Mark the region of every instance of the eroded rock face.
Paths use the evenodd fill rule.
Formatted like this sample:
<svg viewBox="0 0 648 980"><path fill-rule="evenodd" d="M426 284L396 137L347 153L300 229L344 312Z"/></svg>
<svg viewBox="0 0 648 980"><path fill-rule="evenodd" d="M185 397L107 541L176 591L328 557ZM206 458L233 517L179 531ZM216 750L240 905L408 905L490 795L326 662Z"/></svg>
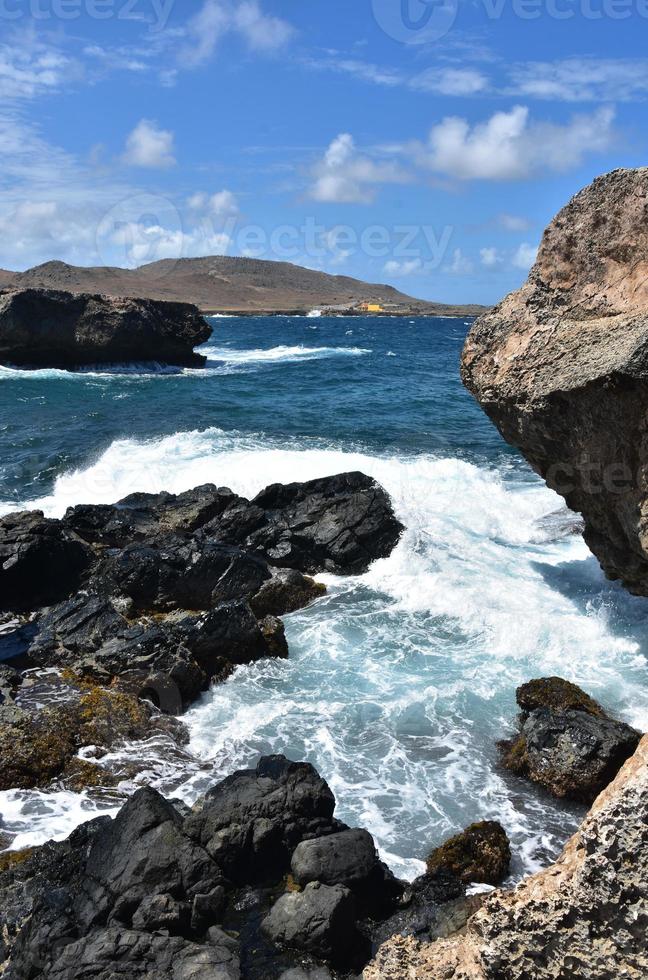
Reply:
<svg viewBox="0 0 648 980"><path fill-rule="evenodd" d="M105 296L32 288L20 290L9 290L0 295L0 363L30 366L72 367L105 362L151 361L186 366L202 366L207 359L192 349L207 341L211 335L211 329L196 307L189 304L140 299L112 298Z"/></svg>
<svg viewBox="0 0 648 980"><path fill-rule="evenodd" d="M383 945L373 963L364 970L363 980L541 980L584 976L596 980L627 980L648 976L648 948L645 940L648 923L648 735L614 781L601 793L578 832L569 842L559 860L544 871L525 880L514 892L496 892L469 921L465 935L425 945L411 937L396 937Z"/></svg>
<svg viewBox="0 0 648 980"><path fill-rule="evenodd" d="M476 322L467 338L462 359L462 379L508 442L520 449L549 486L563 496L571 509L584 515L585 539L609 578L620 579L634 593L648 595L648 438L648 168L615 171L600 178L573 198L548 227L526 285Z"/></svg>

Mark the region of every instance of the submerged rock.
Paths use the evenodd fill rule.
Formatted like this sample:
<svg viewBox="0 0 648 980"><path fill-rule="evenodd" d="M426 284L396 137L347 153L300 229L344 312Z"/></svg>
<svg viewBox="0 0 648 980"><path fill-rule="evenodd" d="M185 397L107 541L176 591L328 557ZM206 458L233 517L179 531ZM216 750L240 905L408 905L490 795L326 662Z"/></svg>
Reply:
<svg viewBox="0 0 648 980"><path fill-rule="evenodd" d="M566 797L583 802L591 802L614 777L624 763L636 749L642 735L627 724L611 719L597 703L577 686L560 678L552 677L530 681L516 691L518 703L523 710L520 719L520 732L516 739L500 742L502 761L506 768L537 783L557 797Z"/></svg>
<svg viewBox="0 0 648 980"><path fill-rule="evenodd" d="M584 537L606 574L637 594L648 595L648 471L644 433L648 399L648 225L646 221L648 169L618 170L599 178L573 198L548 227L526 284L474 324L464 346L461 378L509 443L519 448L534 468L585 520Z"/></svg>
<svg viewBox="0 0 648 980"><path fill-rule="evenodd" d="M76 787L110 782L110 775L94 765L75 759L79 749L88 746L108 749L125 740L139 740L152 733L151 710L132 696L99 688L88 688L79 692L79 697L62 704L33 711L0 707L0 790L25 789L46 785L56 778L63 778Z"/></svg>
<svg viewBox="0 0 648 980"><path fill-rule="evenodd" d="M394 937L381 947L374 961L365 969L362 980L438 980L443 977L458 980L551 980L584 976L596 980L643 977L648 975L648 948L645 941L648 923L648 739L644 737L637 751L597 799L587 817L554 865L522 882L514 891L495 892L469 921L466 930L452 939L425 944L412 937Z"/></svg>
<svg viewBox="0 0 648 980"><path fill-rule="evenodd" d="M8 290L0 295L0 363L27 366L73 367L110 362L134 362L151 361L193 367L203 366L207 358L193 352L195 347L207 341L211 335L211 329L196 307L189 304L143 299L115 298L45 289Z"/></svg>
<svg viewBox="0 0 648 980"><path fill-rule="evenodd" d="M463 882L470 883L474 882L495 885L500 883L508 873L511 857L511 851L507 833L498 821L481 821L471 825L461 833L451 838L431 853L427 860L427 868L429 873L444 871L454 875Z"/></svg>

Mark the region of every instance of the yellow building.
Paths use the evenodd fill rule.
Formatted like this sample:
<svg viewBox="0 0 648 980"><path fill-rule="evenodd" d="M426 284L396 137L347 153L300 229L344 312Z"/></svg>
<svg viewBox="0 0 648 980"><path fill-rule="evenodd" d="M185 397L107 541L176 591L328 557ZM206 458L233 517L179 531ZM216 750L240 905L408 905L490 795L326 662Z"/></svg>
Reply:
<svg viewBox="0 0 648 980"><path fill-rule="evenodd" d="M374 303L365 302L360 305L360 308L364 311L370 313L379 313L383 312L383 308L380 304Z"/></svg>

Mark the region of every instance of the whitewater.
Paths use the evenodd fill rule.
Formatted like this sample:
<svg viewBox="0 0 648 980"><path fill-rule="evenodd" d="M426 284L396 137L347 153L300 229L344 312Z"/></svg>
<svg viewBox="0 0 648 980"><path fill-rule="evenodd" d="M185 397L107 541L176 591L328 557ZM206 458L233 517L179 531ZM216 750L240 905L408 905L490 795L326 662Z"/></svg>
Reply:
<svg viewBox="0 0 648 980"><path fill-rule="evenodd" d="M459 385L456 362L467 325L456 321L330 321L320 318L318 344L307 343L307 324L281 325L268 320L219 320L206 352L210 362L244 368L240 373L197 376L117 372L68 377L27 375L0 389L19 389L33 433L20 432L10 420L3 422L0 514L28 505L56 517L78 502L110 503L134 491L181 491L209 481L250 497L271 483L304 480L350 470L366 472L384 485L406 530L394 553L357 577L319 576L329 589L325 598L285 619L291 659L241 667L226 683L212 688L186 715L193 763L161 737L145 746L125 747L100 761L114 768L146 753L146 772L114 789L81 793L16 791L0 793L1 830L14 835L13 848L65 836L80 822L100 812L114 812L124 797L143 781L190 803L215 781L273 751L312 762L327 779L338 800L338 817L373 832L386 862L408 879L421 872L427 851L475 819L500 819L513 840L512 879L544 866L555 856L582 816L582 808L556 801L498 767L496 742L514 730L516 686L532 677L558 674L578 683L623 719L645 730L648 725L644 605L604 579L562 503L502 441ZM49 418L34 461L33 441L46 413ZM54 423L67 417L65 437Z"/></svg>

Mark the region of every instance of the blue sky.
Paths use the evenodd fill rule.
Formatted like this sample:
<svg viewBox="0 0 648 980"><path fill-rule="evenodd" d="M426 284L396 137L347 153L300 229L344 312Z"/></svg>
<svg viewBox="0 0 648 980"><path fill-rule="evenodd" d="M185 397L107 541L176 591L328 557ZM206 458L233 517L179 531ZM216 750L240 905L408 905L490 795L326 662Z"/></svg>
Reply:
<svg viewBox="0 0 648 980"><path fill-rule="evenodd" d="M19 269L54 258L81 264L135 265L161 258L222 253L292 261L329 272L390 283L413 295L450 302L494 302L524 281L545 225L571 195L607 169L645 164L648 59L643 52L648 24L647 0L335 0L0 0L0 267Z"/></svg>

